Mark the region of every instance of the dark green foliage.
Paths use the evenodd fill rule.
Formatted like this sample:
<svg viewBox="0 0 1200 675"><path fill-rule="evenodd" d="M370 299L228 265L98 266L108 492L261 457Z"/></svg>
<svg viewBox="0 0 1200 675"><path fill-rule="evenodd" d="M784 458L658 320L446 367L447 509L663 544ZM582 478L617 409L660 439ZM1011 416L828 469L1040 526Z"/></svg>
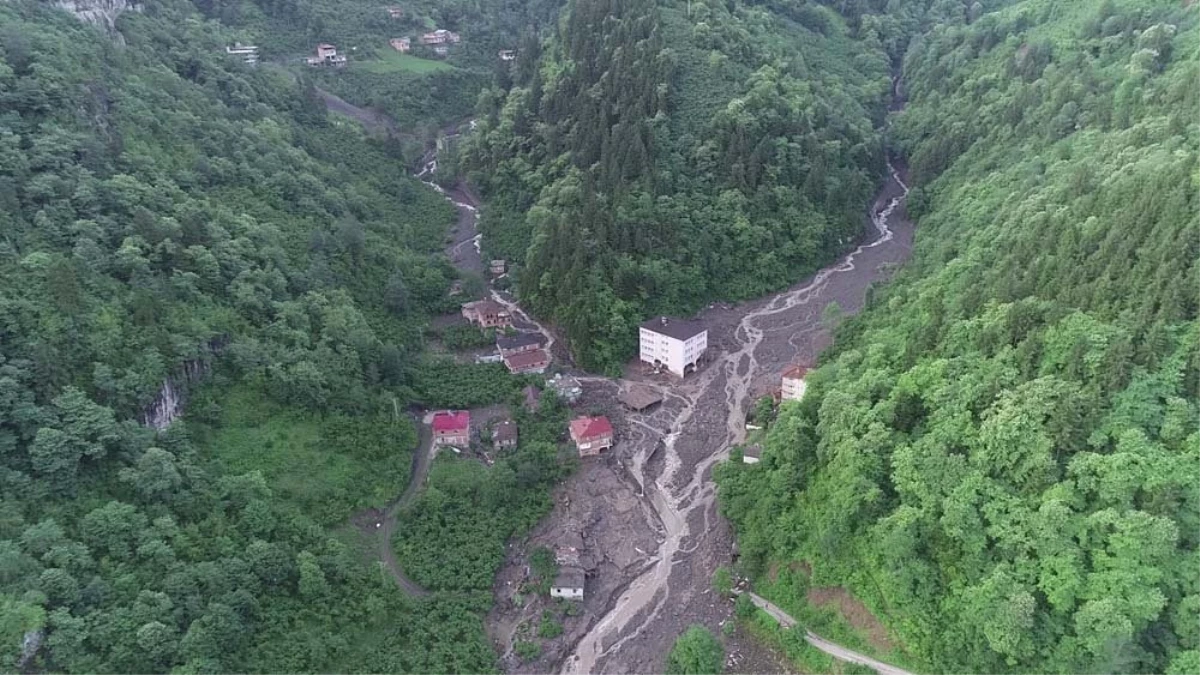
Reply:
<svg viewBox="0 0 1200 675"><path fill-rule="evenodd" d="M846 586L880 616L923 669L935 672L1180 672L1197 659L1200 434L1197 430L1200 339L1196 289L1200 287L1200 229L1197 219L1197 12L1174 3L1028 0L944 22L934 15L960 3L936 3L912 25L918 36L905 58L905 86L911 102L895 121L896 143L912 157L918 236L913 263L858 317L847 321L802 404L786 408L767 437L763 471L729 465L718 472L723 508L735 523L745 567L760 576L769 561L808 560L815 584ZM800 588L778 590L780 600L804 598Z"/></svg>
<svg viewBox="0 0 1200 675"><path fill-rule="evenodd" d="M671 675L710 675L722 672L724 663L724 649L715 636L703 626L693 625L684 632L676 641L668 657L666 672Z"/></svg>
<svg viewBox="0 0 1200 675"><path fill-rule="evenodd" d="M523 262L517 284L524 304L561 326L582 366L611 370L634 351L637 325L647 314L691 312L713 297L746 298L793 282L847 247L863 233L862 212L882 167L882 143L877 131L888 86L883 48L856 44L835 14L816 9L827 21L820 35L767 8L712 1L582 0L573 4L534 72L515 78L512 88L486 90L480 99L481 119L461 158L489 198L481 226L484 244L494 256Z"/></svg>

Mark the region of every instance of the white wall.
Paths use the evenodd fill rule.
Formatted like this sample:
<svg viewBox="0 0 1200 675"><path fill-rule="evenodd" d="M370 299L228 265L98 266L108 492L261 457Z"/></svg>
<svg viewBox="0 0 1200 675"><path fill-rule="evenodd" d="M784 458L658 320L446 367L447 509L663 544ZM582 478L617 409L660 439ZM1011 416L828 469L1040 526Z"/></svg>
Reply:
<svg viewBox="0 0 1200 675"><path fill-rule="evenodd" d="M661 362L671 372L682 377L685 373L686 366L696 362L707 348L707 331L703 331L686 341L678 340L645 328L640 328L640 360L647 363Z"/></svg>

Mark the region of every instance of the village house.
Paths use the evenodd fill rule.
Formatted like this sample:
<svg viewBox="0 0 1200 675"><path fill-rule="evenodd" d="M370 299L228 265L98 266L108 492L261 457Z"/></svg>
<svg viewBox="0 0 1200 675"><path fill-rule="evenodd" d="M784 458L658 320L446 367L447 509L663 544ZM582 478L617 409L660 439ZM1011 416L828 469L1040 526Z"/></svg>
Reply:
<svg viewBox="0 0 1200 675"><path fill-rule="evenodd" d="M700 322L662 317L656 317L641 324L639 332L640 344L640 360L656 369L664 369L682 378L690 372L694 372L707 347L707 330Z"/></svg>
<svg viewBox="0 0 1200 675"><path fill-rule="evenodd" d="M529 373L543 373L550 363L550 355L545 350L538 349L530 351L524 351L510 354L503 357L504 362L509 371L514 374Z"/></svg>
<svg viewBox="0 0 1200 675"><path fill-rule="evenodd" d="M502 259L496 259L490 261L489 269L491 274L495 276L499 276L505 274L506 268L506 261Z"/></svg>
<svg viewBox="0 0 1200 675"><path fill-rule="evenodd" d="M518 427L515 421L510 419L506 419L499 422L493 427L492 436L493 446L495 450L499 450L516 447L518 439Z"/></svg>
<svg viewBox="0 0 1200 675"><path fill-rule="evenodd" d="M526 387L522 390L523 404L526 409L532 412L538 409L540 402L540 396L541 392L535 387L531 385Z"/></svg>
<svg viewBox="0 0 1200 675"><path fill-rule="evenodd" d="M501 335L497 335L496 342L497 347L501 355L506 356L513 354L541 349L545 343L545 339L541 334L535 333L519 333L509 336Z"/></svg>
<svg viewBox="0 0 1200 675"><path fill-rule="evenodd" d="M464 317L469 321L478 325L483 328L509 327L512 322L511 315L504 306L491 300L481 300L463 304L461 310Z"/></svg>
<svg viewBox="0 0 1200 675"><path fill-rule="evenodd" d="M322 43L317 45L316 50L316 55L307 57L306 61L309 66L324 66L341 67L347 64L347 56L338 54L335 46L327 43Z"/></svg>
<svg viewBox="0 0 1200 675"><path fill-rule="evenodd" d="M421 35L421 42L425 45L437 45L456 44L461 41L459 34L445 29L437 29L437 30Z"/></svg>
<svg viewBox="0 0 1200 675"><path fill-rule="evenodd" d="M806 387L805 377L808 371L804 366L798 365L793 365L783 372L781 379L781 396L782 400L791 400L798 401L802 399L805 393Z"/></svg>
<svg viewBox="0 0 1200 675"><path fill-rule="evenodd" d="M400 19L404 17L404 13L403 8L396 6L391 6L385 9L391 19Z"/></svg>
<svg viewBox="0 0 1200 675"><path fill-rule="evenodd" d="M577 379L569 375L565 376L560 373L547 381L547 385L561 398L569 404L573 404L582 396L583 390L582 386Z"/></svg>
<svg viewBox="0 0 1200 675"><path fill-rule="evenodd" d="M226 53L233 56L239 57L242 61L248 65L257 65L259 56L258 55L259 47L252 45L244 45L236 43L232 46L226 46Z"/></svg>
<svg viewBox="0 0 1200 675"><path fill-rule="evenodd" d="M755 444L745 448L743 451L743 462L746 464L756 464L760 462L762 453L761 445Z"/></svg>
<svg viewBox="0 0 1200 675"><path fill-rule="evenodd" d="M389 45L395 50L402 53L408 53L411 49L411 42L410 38L405 37L403 38L393 38L389 40Z"/></svg>
<svg viewBox="0 0 1200 675"><path fill-rule="evenodd" d="M517 53L515 50L507 49L505 50L500 50L498 53L500 60L505 62L512 61L516 59Z"/></svg>
<svg viewBox="0 0 1200 675"><path fill-rule="evenodd" d="M550 591L551 597L579 600L584 598L585 573L582 568L573 566L560 567L559 572L552 585Z"/></svg>
<svg viewBox="0 0 1200 675"><path fill-rule="evenodd" d="M655 390L645 386L636 384L630 384L618 393L618 398L625 406L634 411L643 411L659 403L663 400L663 396Z"/></svg>
<svg viewBox="0 0 1200 675"><path fill-rule="evenodd" d="M611 448L613 443L613 428L607 417L601 416L582 416L571 421L569 427L571 439L576 445L581 457L598 455L601 451Z"/></svg>
<svg viewBox="0 0 1200 675"><path fill-rule="evenodd" d="M433 446L451 446L463 448L469 446L470 436L470 411L451 411L447 410L434 413L432 421L433 441Z"/></svg>

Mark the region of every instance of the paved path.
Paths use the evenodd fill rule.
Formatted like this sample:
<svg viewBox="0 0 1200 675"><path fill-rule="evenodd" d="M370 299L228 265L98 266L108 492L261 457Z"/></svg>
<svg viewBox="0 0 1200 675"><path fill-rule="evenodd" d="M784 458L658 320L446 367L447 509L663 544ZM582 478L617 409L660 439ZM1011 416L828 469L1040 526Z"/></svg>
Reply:
<svg viewBox="0 0 1200 675"><path fill-rule="evenodd" d="M841 661L859 664L872 668L881 675L913 675L912 673L851 650L824 639L810 631L806 630L805 635L807 641L821 651ZM794 628L798 622L780 608L757 594L752 592L748 594L755 605L764 610L784 628Z"/></svg>

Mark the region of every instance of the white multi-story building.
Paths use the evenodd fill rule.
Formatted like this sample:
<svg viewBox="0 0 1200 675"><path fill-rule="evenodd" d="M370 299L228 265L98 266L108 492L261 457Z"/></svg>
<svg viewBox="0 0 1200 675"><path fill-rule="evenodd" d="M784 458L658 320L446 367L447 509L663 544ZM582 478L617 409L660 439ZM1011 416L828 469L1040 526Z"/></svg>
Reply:
<svg viewBox="0 0 1200 675"><path fill-rule="evenodd" d="M681 377L690 372L694 372L707 347L707 330L700 322L662 317L656 317L641 324L639 333L640 341L640 360L657 368L664 368L670 372Z"/></svg>

